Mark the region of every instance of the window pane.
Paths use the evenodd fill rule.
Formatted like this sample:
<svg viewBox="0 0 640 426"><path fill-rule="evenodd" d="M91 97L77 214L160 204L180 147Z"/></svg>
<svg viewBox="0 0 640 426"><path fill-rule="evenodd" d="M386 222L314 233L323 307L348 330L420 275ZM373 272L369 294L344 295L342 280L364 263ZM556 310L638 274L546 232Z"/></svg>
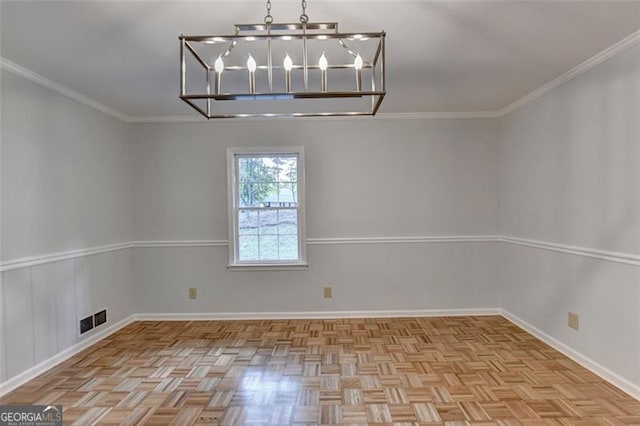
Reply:
<svg viewBox="0 0 640 426"><path fill-rule="evenodd" d="M297 182L297 156L287 156L285 157L279 157L279 182Z"/></svg>
<svg viewBox="0 0 640 426"><path fill-rule="evenodd" d="M252 236L238 236L239 243L238 250L239 261L246 261L259 260L259 244L258 235Z"/></svg>
<svg viewBox="0 0 640 426"><path fill-rule="evenodd" d="M239 183L239 197L240 207L256 207L269 206L277 202L277 187L275 183L258 183L251 181Z"/></svg>
<svg viewBox="0 0 640 426"><path fill-rule="evenodd" d="M278 188L276 183L262 183L257 194L257 198L259 202L259 207L277 207L278 197Z"/></svg>
<svg viewBox="0 0 640 426"><path fill-rule="evenodd" d="M262 235L276 235L278 232L278 210L263 210L260 212L259 227L259 233Z"/></svg>
<svg viewBox="0 0 640 426"><path fill-rule="evenodd" d="M238 175L239 181L243 182L252 181L257 181L259 173L257 171L260 165L260 162L258 158L246 157L242 157L238 159Z"/></svg>
<svg viewBox="0 0 640 426"><path fill-rule="evenodd" d="M298 240L296 235L281 235L279 238L279 252L280 260L294 260L298 259Z"/></svg>
<svg viewBox="0 0 640 426"><path fill-rule="evenodd" d="M258 224L259 212L250 210L240 210L238 213L238 229L239 235L256 235L258 232Z"/></svg>
<svg viewBox="0 0 640 426"><path fill-rule="evenodd" d="M241 157L238 161L238 177L240 182L244 182L251 181L259 183L260 182L276 182L278 179L278 157Z"/></svg>
<svg viewBox="0 0 640 426"><path fill-rule="evenodd" d="M263 235L259 237L259 250L260 260L278 260L278 235Z"/></svg>
<svg viewBox="0 0 640 426"><path fill-rule="evenodd" d="M260 168L258 176L260 182L269 182L274 183L278 181L279 168L278 161L278 157L263 157L259 159L260 161Z"/></svg>
<svg viewBox="0 0 640 426"><path fill-rule="evenodd" d="M281 235L297 235L298 230L297 211L295 210L280 210L278 217L278 233Z"/></svg>
<svg viewBox="0 0 640 426"><path fill-rule="evenodd" d="M280 183L278 186L278 197L279 207L297 207L297 183Z"/></svg>
<svg viewBox="0 0 640 426"><path fill-rule="evenodd" d="M258 182L276 182L278 179L278 172L279 170L277 157L242 157L238 159L238 175L240 183L249 181Z"/></svg>

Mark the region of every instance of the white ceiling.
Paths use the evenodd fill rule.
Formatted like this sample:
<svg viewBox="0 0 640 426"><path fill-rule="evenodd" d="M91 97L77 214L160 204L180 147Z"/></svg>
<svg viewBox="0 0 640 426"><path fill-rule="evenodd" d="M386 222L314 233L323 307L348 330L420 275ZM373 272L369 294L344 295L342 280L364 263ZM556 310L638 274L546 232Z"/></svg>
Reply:
<svg viewBox="0 0 640 426"><path fill-rule="evenodd" d="M484 1L374 0L365 1L308 0L308 13L312 21L338 21L342 31L387 31L387 96L380 111L386 113L415 113L493 111L500 110L622 39L640 29L640 1ZM151 0L49 1L1 1L1 54L4 58L129 116L194 115L193 111L178 98L179 80L179 34L229 34L235 23L263 22L265 4L260 0L155 1ZM276 22L295 22L300 13L298 0L272 0Z"/></svg>

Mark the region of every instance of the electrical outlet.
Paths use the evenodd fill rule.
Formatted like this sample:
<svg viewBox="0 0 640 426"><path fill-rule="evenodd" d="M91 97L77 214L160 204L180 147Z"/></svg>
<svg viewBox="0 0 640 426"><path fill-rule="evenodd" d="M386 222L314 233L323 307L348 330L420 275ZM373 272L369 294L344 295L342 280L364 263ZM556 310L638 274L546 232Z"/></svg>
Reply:
<svg viewBox="0 0 640 426"><path fill-rule="evenodd" d="M328 286L326 287L324 287L324 297L325 299L329 299L332 298L332 287Z"/></svg>
<svg viewBox="0 0 640 426"><path fill-rule="evenodd" d="M578 313L568 312L568 326L573 329L575 330L579 330L579 317Z"/></svg>
<svg viewBox="0 0 640 426"><path fill-rule="evenodd" d="M189 288L189 292L188 295L189 299L196 299L197 297L197 289L195 288Z"/></svg>

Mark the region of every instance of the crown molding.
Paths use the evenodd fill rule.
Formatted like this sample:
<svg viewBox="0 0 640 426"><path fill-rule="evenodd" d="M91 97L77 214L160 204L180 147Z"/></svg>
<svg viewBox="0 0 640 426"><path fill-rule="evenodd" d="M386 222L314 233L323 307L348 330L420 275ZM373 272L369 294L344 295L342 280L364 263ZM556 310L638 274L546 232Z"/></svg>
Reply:
<svg viewBox="0 0 640 426"><path fill-rule="evenodd" d="M0 69L10 72L42 86L64 96L72 99L84 105L92 108L125 122L129 122L129 117L114 109L90 98L61 84L60 84L2 57L0 57Z"/></svg>
<svg viewBox="0 0 640 426"><path fill-rule="evenodd" d="M402 119L478 119L497 118L497 111L469 111L463 112L430 112L408 113L409 112L401 113L381 113L375 116L384 119L395 119L393 120Z"/></svg>
<svg viewBox="0 0 640 426"><path fill-rule="evenodd" d="M588 59L580 64L501 109L493 111L425 112L381 113L376 115L375 120L405 120L450 119L490 119L503 117L595 67L640 42L640 30L631 34ZM242 118L207 120L198 115L179 115L135 116L127 115L95 100L6 59L0 56L0 69L14 73L64 96L71 98L82 104L93 108L126 123L142 124L157 123L199 123L235 121L262 121L266 118ZM296 118L296 121L317 120L371 120L371 116L357 117L312 117ZM271 117L268 121L290 120L290 117Z"/></svg>
<svg viewBox="0 0 640 426"><path fill-rule="evenodd" d="M635 32L595 55L568 71L533 91L507 106L496 112L497 117L503 117L569 81L590 70L636 44L640 41L640 30Z"/></svg>

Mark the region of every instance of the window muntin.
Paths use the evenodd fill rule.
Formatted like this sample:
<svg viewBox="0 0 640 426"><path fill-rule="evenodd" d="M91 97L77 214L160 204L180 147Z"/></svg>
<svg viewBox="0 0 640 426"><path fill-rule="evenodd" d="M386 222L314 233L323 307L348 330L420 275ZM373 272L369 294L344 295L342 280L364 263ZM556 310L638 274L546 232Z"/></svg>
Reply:
<svg viewBox="0 0 640 426"><path fill-rule="evenodd" d="M303 148L271 148L267 149L239 148L230 148L228 154L228 164L230 171L230 217L232 224L230 228L230 266L254 266L305 265L304 227L304 197Z"/></svg>

